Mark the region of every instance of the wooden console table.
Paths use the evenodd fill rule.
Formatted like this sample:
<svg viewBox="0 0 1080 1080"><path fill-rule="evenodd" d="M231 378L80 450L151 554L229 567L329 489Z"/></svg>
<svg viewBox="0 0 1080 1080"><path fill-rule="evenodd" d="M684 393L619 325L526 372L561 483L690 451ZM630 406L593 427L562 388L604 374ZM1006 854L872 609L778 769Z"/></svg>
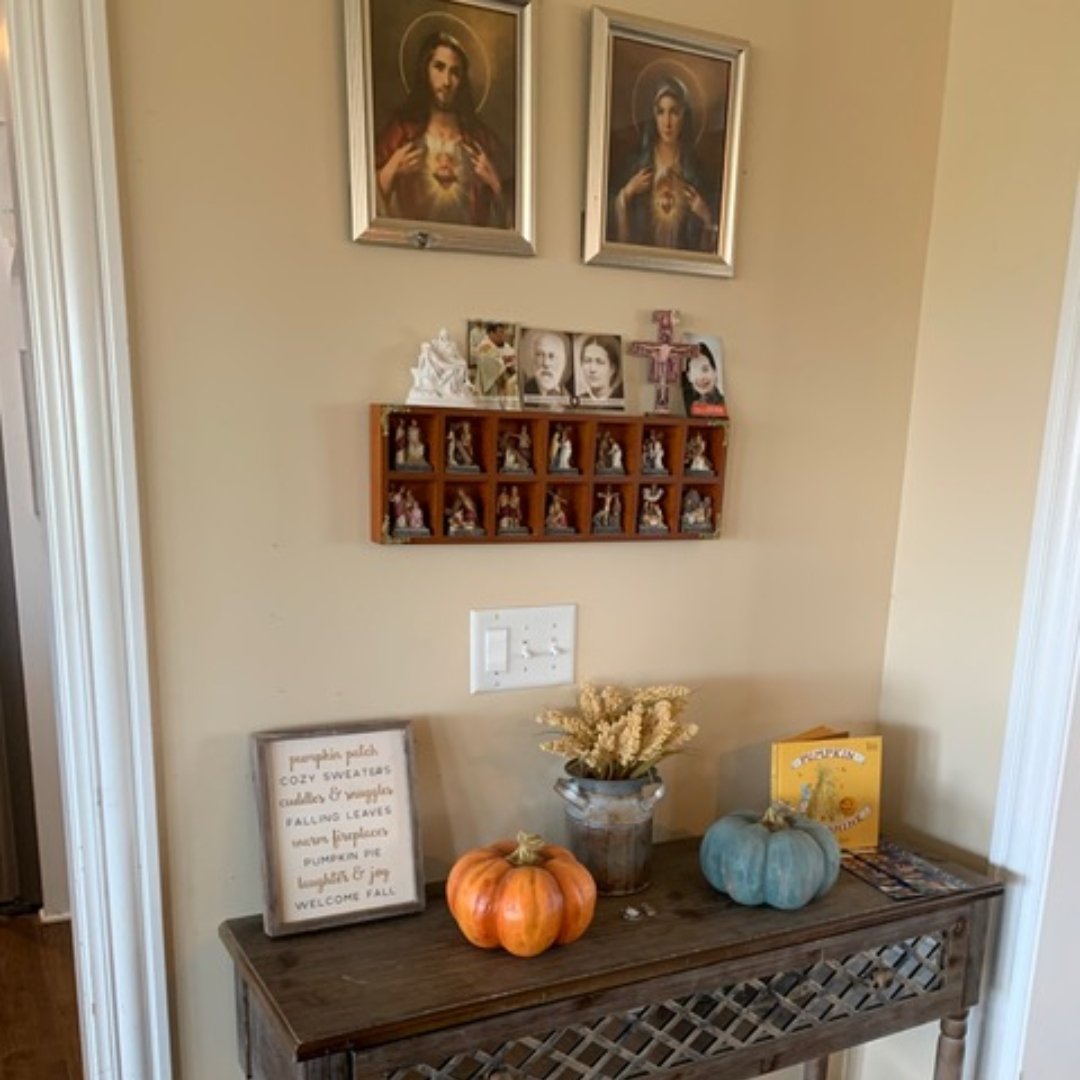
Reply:
<svg viewBox="0 0 1080 1080"><path fill-rule="evenodd" d="M288 938L268 939L257 916L224 922L220 934L235 964L241 1066L246 1077L262 1080L620 1080L646 1075L671 1080L738 1080L802 1062L807 1080L823 1080L828 1054L935 1019L942 1020L935 1079L960 1080L967 1010L977 1002L991 903L1002 887L951 863L947 869L970 885L969 890L896 902L844 871L831 893L796 913L742 908L712 891L699 873L695 838L656 845L651 888L635 897L601 899L594 923L580 941L529 960L475 949L462 938L436 889L422 914ZM624 915L631 904L643 913L635 920Z"/></svg>

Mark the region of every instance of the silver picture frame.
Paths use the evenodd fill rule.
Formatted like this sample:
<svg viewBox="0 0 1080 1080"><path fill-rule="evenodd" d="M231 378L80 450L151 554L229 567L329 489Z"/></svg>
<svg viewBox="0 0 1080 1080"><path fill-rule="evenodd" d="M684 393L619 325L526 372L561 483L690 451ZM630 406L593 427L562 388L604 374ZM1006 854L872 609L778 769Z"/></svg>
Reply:
<svg viewBox="0 0 1080 1080"><path fill-rule="evenodd" d="M585 263L723 277L733 277L737 194L745 83L749 44L743 40L596 7L592 11L589 123L583 256Z"/></svg>
<svg viewBox="0 0 1080 1080"><path fill-rule="evenodd" d="M345 32L352 223L352 236L355 241L414 248L528 256L535 254L535 107L534 0L345 0ZM460 124L458 137L445 138L423 114L419 74L436 35L443 34L427 62L433 72L440 48L452 50L456 77L453 115ZM434 74L424 79L424 94L447 93L435 89ZM387 170L392 155L401 152L397 163Z"/></svg>

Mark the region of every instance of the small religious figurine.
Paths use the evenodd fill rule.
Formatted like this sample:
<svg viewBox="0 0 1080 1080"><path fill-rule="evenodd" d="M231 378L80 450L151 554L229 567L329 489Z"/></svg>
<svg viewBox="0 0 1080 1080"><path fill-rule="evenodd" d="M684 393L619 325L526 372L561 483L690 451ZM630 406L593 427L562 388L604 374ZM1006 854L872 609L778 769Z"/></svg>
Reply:
<svg viewBox="0 0 1080 1080"><path fill-rule="evenodd" d="M596 493L596 498L599 505L593 516L593 528L595 533L622 533L622 501L618 490L608 485L604 490Z"/></svg>
<svg viewBox="0 0 1080 1080"><path fill-rule="evenodd" d="M681 531L690 532L712 534L714 530L714 523L711 496L691 489L684 494L681 510Z"/></svg>
<svg viewBox="0 0 1080 1080"><path fill-rule="evenodd" d="M431 466L427 459L427 451L421 428L415 417L411 417L406 424L405 418L399 417L395 425L393 434L394 450L394 469L417 471L431 471Z"/></svg>
<svg viewBox="0 0 1080 1080"><path fill-rule="evenodd" d="M479 522L479 514L475 500L463 489L458 488L453 502L447 512L447 533L451 536L483 535L484 530Z"/></svg>
<svg viewBox="0 0 1080 1080"><path fill-rule="evenodd" d="M499 438L499 472L524 472L525 468L516 444L516 437L513 433L501 432Z"/></svg>
<svg viewBox="0 0 1080 1080"><path fill-rule="evenodd" d="M531 471L532 467L532 441L528 424L522 423L518 437L518 452L519 456L523 461L527 470Z"/></svg>
<svg viewBox="0 0 1080 1080"><path fill-rule="evenodd" d="M523 423L519 432L507 431L501 431L499 437L499 471L504 472L532 473L531 448L531 437L528 429L528 425Z"/></svg>
<svg viewBox="0 0 1080 1080"><path fill-rule="evenodd" d="M405 463L406 468L430 470L431 466L427 459L427 451L423 439L422 429L414 416L409 421L406 434Z"/></svg>
<svg viewBox="0 0 1080 1080"><path fill-rule="evenodd" d="M575 531L570 523L568 515L568 503L566 498L557 491L551 491L548 495L548 503L545 521L545 531L549 533L571 533Z"/></svg>
<svg viewBox="0 0 1080 1080"><path fill-rule="evenodd" d="M630 354L648 358L650 362L649 379L654 385L654 405L651 411L656 414L666 414L670 412L670 391L687 359L698 355L698 345L675 341L675 328L678 322L678 312L673 310L655 310L652 317L657 326L657 338L655 342L643 341L631 342Z"/></svg>
<svg viewBox="0 0 1080 1080"><path fill-rule="evenodd" d="M517 484L508 487L501 487L497 499L496 508L497 530L498 534L522 535L528 533L528 529L522 522L523 508Z"/></svg>
<svg viewBox="0 0 1080 1080"><path fill-rule="evenodd" d="M389 510L384 521L384 533L388 533L396 538L426 536L430 535L430 530L425 523L422 507L412 491L402 485L391 489L389 499Z"/></svg>
<svg viewBox="0 0 1080 1080"><path fill-rule="evenodd" d="M407 404L415 404L470 407L475 404L477 395L468 377L468 363L443 328L437 336L429 341L422 343L416 366L411 369L413 383L406 400Z"/></svg>
<svg viewBox="0 0 1080 1080"><path fill-rule="evenodd" d="M684 457L687 473L703 473L712 475L714 471L712 464L707 455L707 444L704 435L699 432L695 432L688 438Z"/></svg>
<svg viewBox="0 0 1080 1080"><path fill-rule="evenodd" d="M479 468L475 460L472 431L471 424L466 419L449 424L447 431L447 470L459 471L478 472Z"/></svg>
<svg viewBox="0 0 1080 1080"><path fill-rule="evenodd" d="M527 531L524 525L523 518L524 511L518 487L516 484L511 486L509 508L511 519L522 531Z"/></svg>
<svg viewBox="0 0 1080 1080"><path fill-rule="evenodd" d="M641 490L642 503L639 515L639 531L643 533L665 533L669 531L665 520L662 502L664 495L664 490L657 485L653 484Z"/></svg>
<svg viewBox="0 0 1080 1080"><path fill-rule="evenodd" d="M623 449L609 430L604 430L600 438L597 451L597 472L607 474L625 474L625 469L623 463Z"/></svg>
<svg viewBox="0 0 1080 1080"><path fill-rule="evenodd" d="M405 506L407 523L407 527L410 533L421 535L430 535L430 529L425 525L422 506L410 491L406 496Z"/></svg>
<svg viewBox="0 0 1080 1080"><path fill-rule="evenodd" d="M559 471L577 471L572 464L573 445L572 434L569 428L564 428L562 442L560 447L556 466Z"/></svg>
<svg viewBox="0 0 1080 1080"><path fill-rule="evenodd" d="M384 532L389 532L392 528L395 532L406 527L407 521L405 510L405 490L402 486L390 489L389 502L389 508L384 525Z"/></svg>
<svg viewBox="0 0 1080 1080"><path fill-rule="evenodd" d="M642 471L646 473L659 474L667 474L667 469L665 465L665 450L663 442L658 433L654 429L645 432L642 451L643 462Z"/></svg>
<svg viewBox="0 0 1080 1080"><path fill-rule="evenodd" d="M507 529L511 523L511 519L509 506L510 499L509 490L503 487L498 490L496 501L496 523L497 531L501 533Z"/></svg>
<svg viewBox="0 0 1080 1080"><path fill-rule="evenodd" d="M549 468L554 472L577 473L578 469L572 464L573 446L572 432L569 425L557 425L553 431L549 453Z"/></svg>

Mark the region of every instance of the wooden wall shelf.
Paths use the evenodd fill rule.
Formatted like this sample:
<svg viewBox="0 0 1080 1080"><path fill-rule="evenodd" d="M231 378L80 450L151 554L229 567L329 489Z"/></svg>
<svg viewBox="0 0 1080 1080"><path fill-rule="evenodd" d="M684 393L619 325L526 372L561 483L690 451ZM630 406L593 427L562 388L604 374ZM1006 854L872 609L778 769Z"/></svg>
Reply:
<svg viewBox="0 0 1080 1080"><path fill-rule="evenodd" d="M719 535L727 449L728 421L721 419L529 410L502 411L375 404L371 405L371 536L378 543L448 544L714 539ZM572 451L568 467L561 469L552 445L561 433L568 433Z"/></svg>

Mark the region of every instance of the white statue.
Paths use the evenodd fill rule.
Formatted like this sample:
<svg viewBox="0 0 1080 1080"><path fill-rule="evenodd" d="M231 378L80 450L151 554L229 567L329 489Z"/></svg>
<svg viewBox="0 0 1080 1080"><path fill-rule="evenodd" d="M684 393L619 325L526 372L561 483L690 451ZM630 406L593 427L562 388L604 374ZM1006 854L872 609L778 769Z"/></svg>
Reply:
<svg viewBox="0 0 1080 1080"><path fill-rule="evenodd" d="M471 406L475 404L476 390L469 381L467 363L444 327L432 341L422 343L416 366L412 369L413 383L406 400L406 404L417 404L459 406Z"/></svg>

